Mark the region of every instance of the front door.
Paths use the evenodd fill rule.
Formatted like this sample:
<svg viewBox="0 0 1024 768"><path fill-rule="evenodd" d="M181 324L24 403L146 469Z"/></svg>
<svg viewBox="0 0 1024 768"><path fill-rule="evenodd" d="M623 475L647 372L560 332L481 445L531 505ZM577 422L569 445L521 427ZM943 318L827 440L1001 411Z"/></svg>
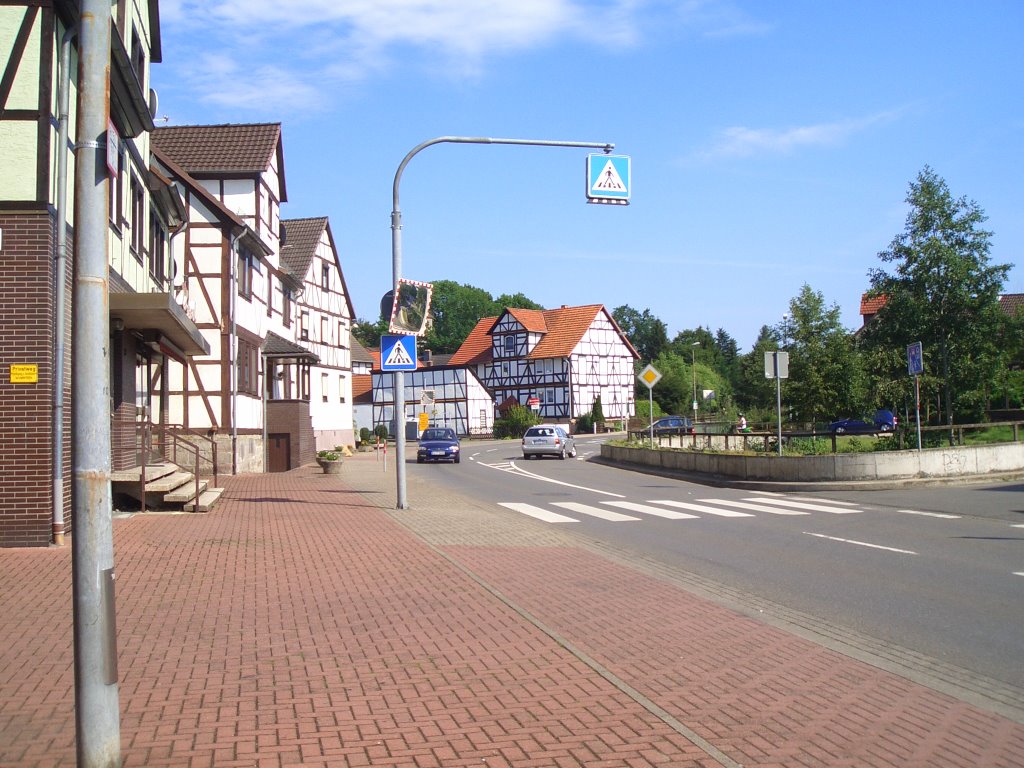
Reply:
<svg viewBox="0 0 1024 768"><path fill-rule="evenodd" d="M291 469L290 452L290 435L287 433L273 433L268 435L268 456L269 472L283 472Z"/></svg>

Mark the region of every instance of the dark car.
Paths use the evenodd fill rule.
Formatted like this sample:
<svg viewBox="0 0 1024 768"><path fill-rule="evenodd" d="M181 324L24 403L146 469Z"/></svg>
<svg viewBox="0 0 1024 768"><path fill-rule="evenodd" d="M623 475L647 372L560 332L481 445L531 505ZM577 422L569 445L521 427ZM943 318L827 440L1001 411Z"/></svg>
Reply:
<svg viewBox="0 0 1024 768"><path fill-rule="evenodd" d="M896 425L896 418L891 411L883 409L876 411L871 420L856 418L849 418L837 420L830 423L828 431L838 434L868 434L882 432L890 432L894 430Z"/></svg>
<svg viewBox="0 0 1024 768"><path fill-rule="evenodd" d="M667 416L659 419L652 424L651 427L655 436L681 435L687 435L694 434L695 430L692 419L686 417L676 416Z"/></svg>
<svg viewBox="0 0 1024 768"><path fill-rule="evenodd" d="M423 463L427 461L451 461L455 463L460 463L460 442L454 430L450 428L428 428L420 435L417 453L417 463Z"/></svg>

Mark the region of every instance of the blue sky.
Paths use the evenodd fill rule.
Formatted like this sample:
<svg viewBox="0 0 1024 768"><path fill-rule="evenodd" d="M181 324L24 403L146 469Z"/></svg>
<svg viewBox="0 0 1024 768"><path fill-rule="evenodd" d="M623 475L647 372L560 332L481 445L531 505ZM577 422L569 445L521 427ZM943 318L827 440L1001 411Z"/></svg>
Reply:
<svg viewBox="0 0 1024 768"><path fill-rule="evenodd" d="M585 149L441 144L422 151L407 166L401 181L403 277L415 280L454 280L498 294L520 292L546 307L593 303L649 310L668 325L670 338L685 327L723 328L748 350L762 325L778 323L805 282L841 309L844 326L859 327L859 300L880 252L905 228L907 186L927 164L948 183L954 196L975 200L988 215L993 262L1014 264L1004 291L1024 293L1024 100L1022 96L1024 5L1016 0L823 2L815 0L376 0L162 0L163 61L152 74L167 125L276 121L283 123L288 218L328 215L357 316L374 321L392 275L390 216L394 175L405 154L423 141L444 135L611 143L633 160L630 207L585 204Z"/></svg>

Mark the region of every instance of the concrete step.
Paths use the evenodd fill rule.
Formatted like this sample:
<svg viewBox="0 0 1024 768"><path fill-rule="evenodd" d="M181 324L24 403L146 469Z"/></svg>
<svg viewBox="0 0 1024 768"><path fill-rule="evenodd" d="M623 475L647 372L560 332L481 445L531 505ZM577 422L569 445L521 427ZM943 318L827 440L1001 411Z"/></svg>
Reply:
<svg viewBox="0 0 1024 768"><path fill-rule="evenodd" d="M164 495L163 500L165 504L180 504L192 501L196 494L196 485L194 477L191 473L187 473L187 481L177 486L172 490ZM207 490L210 481L200 479L199 484L199 490L200 494Z"/></svg>
<svg viewBox="0 0 1024 768"><path fill-rule="evenodd" d="M146 466L147 488L151 481L157 480L171 474L179 471L179 467L172 463L164 463ZM142 469L139 465L130 469L117 471L111 473L111 483L132 483L139 484Z"/></svg>
<svg viewBox="0 0 1024 768"><path fill-rule="evenodd" d="M224 492L224 488L212 488L201 493L198 504L192 503L186 503L183 508L187 512L208 512Z"/></svg>
<svg viewBox="0 0 1024 768"><path fill-rule="evenodd" d="M146 490L147 494L166 494L180 488L185 487L194 488L194 475L189 472L179 470L170 474L157 478L151 480L147 474Z"/></svg>

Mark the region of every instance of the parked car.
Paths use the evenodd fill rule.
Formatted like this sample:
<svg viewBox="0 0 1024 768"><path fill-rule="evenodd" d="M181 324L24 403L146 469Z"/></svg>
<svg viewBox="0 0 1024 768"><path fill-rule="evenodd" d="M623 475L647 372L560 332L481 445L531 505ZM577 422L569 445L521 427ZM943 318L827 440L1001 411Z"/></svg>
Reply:
<svg viewBox="0 0 1024 768"><path fill-rule="evenodd" d="M563 460L567 457L575 457L577 452L574 438L570 435L560 425L537 425L527 429L522 439L522 448L524 459L529 459L546 455L555 456Z"/></svg>
<svg viewBox="0 0 1024 768"><path fill-rule="evenodd" d="M891 410L882 409L875 412L874 416L869 420L865 418L847 418L830 422L829 431L838 434L865 434L881 432L890 432L894 430L896 425L896 418Z"/></svg>
<svg viewBox="0 0 1024 768"><path fill-rule="evenodd" d="M654 436L683 435L695 434L695 430L692 419L687 417L675 416L669 416L658 419L651 426Z"/></svg>
<svg viewBox="0 0 1024 768"><path fill-rule="evenodd" d="M420 436L417 451L417 463L423 463L429 461L451 461L455 463L460 463L460 442L454 430L450 428L427 428Z"/></svg>

